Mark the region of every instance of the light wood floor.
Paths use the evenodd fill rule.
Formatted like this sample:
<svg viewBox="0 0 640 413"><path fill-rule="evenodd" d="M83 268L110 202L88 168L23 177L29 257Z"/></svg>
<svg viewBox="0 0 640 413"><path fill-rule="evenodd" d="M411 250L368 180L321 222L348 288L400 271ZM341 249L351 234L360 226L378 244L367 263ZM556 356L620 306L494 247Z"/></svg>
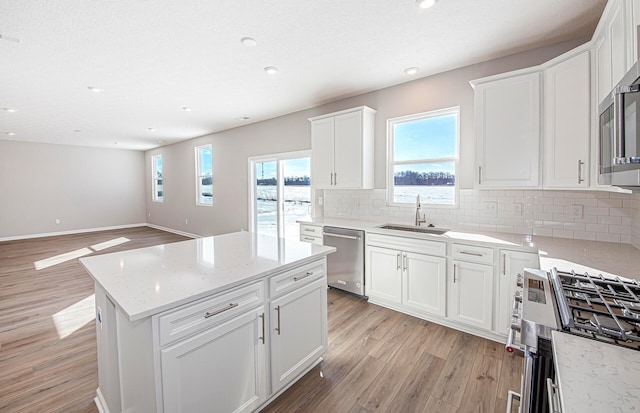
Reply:
<svg viewBox="0 0 640 413"><path fill-rule="evenodd" d="M505 412L507 389L519 389L522 358L506 353L502 344L485 340L377 306L338 291L329 290L329 348L324 361L267 407L263 412L330 412L341 413L382 411L394 413ZM92 254L105 253L184 240L181 236L143 227L129 229L0 243L0 412L97 412L93 400L97 386L97 366L94 322L90 322L61 340L52 319L53 315L93 294L93 283L76 258L38 271L33 264L39 261L120 237L129 238L129 242Z"/></svg>

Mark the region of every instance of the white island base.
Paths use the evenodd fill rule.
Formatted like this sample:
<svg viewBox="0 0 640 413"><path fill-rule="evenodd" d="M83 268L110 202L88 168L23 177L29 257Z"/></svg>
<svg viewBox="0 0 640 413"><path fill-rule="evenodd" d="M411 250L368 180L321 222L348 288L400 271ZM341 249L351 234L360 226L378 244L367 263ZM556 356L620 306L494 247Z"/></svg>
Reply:
<svg viewBox="0 0 640 413"><path fill-rule="evenodd" d="M215 240L210 263L195 262L190 267L175 258L186 250L201 248L207 238L166 245L162 250L144 249L88 258L81 260L96 281L97 332L99 385L95 402L101 412L250 412L260 410L321 361L327 349L327 309L326 256L333 248L292 241L258 236L248 232L209 238ZM154 301L149 291L123 293L117 286L125 284L124 277L141 277L141 265L157 270L147 272L152 288L162 291L164 273L181 274L182 283L192 283L196 291L204 291L204 297L177 299L175 290ZM276 256L259 256L245 251L234 256L239 260L232 265L229 245L248 243L255 247L257 243L270 246ZM215 279L223 277L226 282L211 289ZM155 264L143 258L155 254ZM229 273L236 273L236 281L229 281ZM162 302L168 300L181 304L172 306ZM145 306L135 297L145 297ZM156 313L150 306L163 309Z"/></svg>

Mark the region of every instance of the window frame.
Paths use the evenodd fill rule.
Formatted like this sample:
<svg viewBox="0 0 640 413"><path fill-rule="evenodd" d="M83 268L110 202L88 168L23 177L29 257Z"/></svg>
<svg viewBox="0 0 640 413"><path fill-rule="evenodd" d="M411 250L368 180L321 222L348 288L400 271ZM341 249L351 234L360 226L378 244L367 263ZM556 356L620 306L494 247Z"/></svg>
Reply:
<svg viewBox="0 0 640 413"><path fill-rule="evenodd" d="M394 166L406 164L429 164L441 162L454 162L455 183L454 194L455 199L453 204L434 204L425 199L421 199L421 205L430 208L436 208L453 209L459 207L459 171L460 149L460 106L455 106L431 111L414 114L393 118L387 119L387 189L386 193L387 199L387 205L391 206L406 207L415 207L415 203L406 203L394 202ZM398 124L426 119L447 116L456 115L456 152L454 157L434 158L425 158L400 161L394 161L394 126Z"/></svg>
<svg viewBox="0 0 640 413"><path fill-rule="evenodd" d="M195 184L196 192L196 206L204 206L209 207L213 206L213 155L212 144L206 144L194 147L195 157L195 176L196 180ZM202 203L200 200L202 189L202 179L207 177L211 177L212 181L212 195L210 203ZM211 151L211 175L202 174L201 153L201 151L208 149Z"/></svg>
<svg viewBox="0 0 640 413"><path fill-rule="evenodd" d="M158 191L159 181L163 181L165 177L158 178L157 173L158 173L157 168L157 159L160 159L163 172L164 170L164 160L162 154L156 154L151 156L151 173L152 183L151 187L152 191L152 202L162 203L164 199L164 181L163 184L162 197L158 197Z"/></svg>

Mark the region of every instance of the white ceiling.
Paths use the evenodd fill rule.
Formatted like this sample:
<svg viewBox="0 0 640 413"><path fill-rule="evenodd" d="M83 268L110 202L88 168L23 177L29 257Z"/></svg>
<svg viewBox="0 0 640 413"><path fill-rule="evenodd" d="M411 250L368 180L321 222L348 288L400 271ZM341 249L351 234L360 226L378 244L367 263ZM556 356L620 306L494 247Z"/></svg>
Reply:
<svg viewBox="0 0 640 413"><path fill-rule="evenodd" d="M1 0L0 5L0 108L15 108L15 113L0 110L0 139L143 150L255 122L452 69L533 48L592 35L607 0L442 0L431 9L419 10L413 0L79 0ZM257 45L247 48L239 40L246 36L256 39ZM407 76L403 69L413 66L421 67L417 75ZM267 75L263 69L268 66L279 67L279 74ZM100 94L89 91L89 85L104 89ZM185 106L193 108L191 112L181 110ZM249 121L237 119L248 115Z"/></svg>

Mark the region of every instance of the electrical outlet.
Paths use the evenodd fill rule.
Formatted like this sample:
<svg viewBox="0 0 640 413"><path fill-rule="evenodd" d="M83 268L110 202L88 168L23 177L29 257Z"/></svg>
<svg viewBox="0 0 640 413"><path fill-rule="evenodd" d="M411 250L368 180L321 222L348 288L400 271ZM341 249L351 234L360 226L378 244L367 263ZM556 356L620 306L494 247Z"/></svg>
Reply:
<svg viewBox="0 0 640 413"><path fill-rule="evenodd" d="M55 224L60 224L61 220L60 222L60 219L55 219Z"/></svg>
<svg viewBox="0 0 640 413"><path fill-rule="evenodd" d="M574 219L579 219L583 218L584 208L583 210L583 205L579 204L576 204L572 205L572 215Z"/></svg>
<svg viewBox="0 0 640 413"><path fill-rule="evenodd" d="M489 213L496 214L497 212L497 202L485 202L483 203L484 209L484 211Z"/></svg>
<svg viewBox="0 0 640 413"><path fill-rule="evenodd" d="M523 215L522 214L522 203L515 203L513 206L513 214L517 216Z"/></svg>

